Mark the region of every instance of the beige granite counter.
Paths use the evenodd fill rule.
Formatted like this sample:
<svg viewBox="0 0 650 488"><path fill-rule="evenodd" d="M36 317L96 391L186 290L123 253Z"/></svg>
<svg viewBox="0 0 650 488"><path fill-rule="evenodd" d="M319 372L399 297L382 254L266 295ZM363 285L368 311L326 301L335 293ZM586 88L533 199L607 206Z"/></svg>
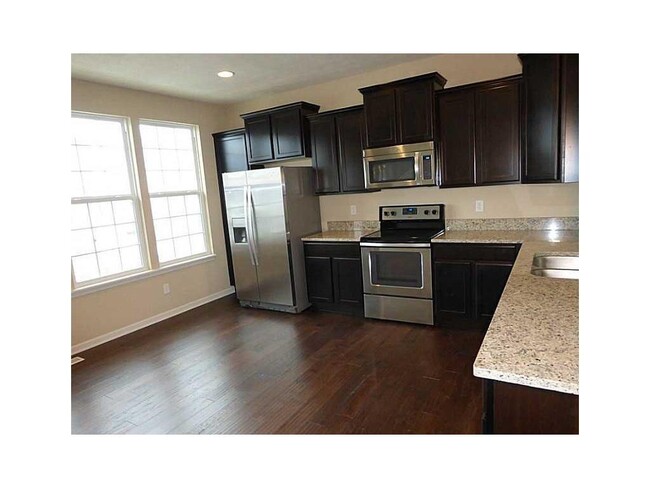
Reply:
<svg viewBox="0 0 650 488"><path fill-rule="evenodd" d="M359 242L360 238L377 230L378 229L368 229L364 230L329 230L307 236L302 238L302 241L307 242Z"/></svg>
<svg viewBox="0 0 650 488"><path fill-rule="evenodd" d="M533 257L535 253L571 253L578 255L578 231L489 231L447 231L445 235L433 240L433 244L438 243L522 243L521 248L495 313L474 363L474 376L573 394L579 394L578 356L578 316L579 304L578 299L579 281L535 276L529 273Z"/></svg>

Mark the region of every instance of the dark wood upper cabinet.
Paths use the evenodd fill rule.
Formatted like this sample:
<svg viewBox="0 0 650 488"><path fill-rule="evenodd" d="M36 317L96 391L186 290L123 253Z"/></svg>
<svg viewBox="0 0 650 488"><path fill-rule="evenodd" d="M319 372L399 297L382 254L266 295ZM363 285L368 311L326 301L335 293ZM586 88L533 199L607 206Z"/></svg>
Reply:
<svg viewBox="0 0 650 488"><path fill-rule="evenodd" d="M578 54L521 54L523 73L524 139L522 159L522 183L574 182L578 180Z"/></svg>
<svg viewBox="0 0 650 488"><path fill-rule="evenodd" d="M440 187L471 186L475 184L475 137L474 92L470 89L439 94L437 102L439 128L438 132L439 138L440 183Z"/></svg>
<svg viewBox="0 0 650 488"><path fill-rule="evenodd" d="M520 92L521 76L515 76L506 78L456 87L437 93L437 132L439 136L438 152L440 169L440 187L454 187L511 183L519 181L521 153L521 115Z"/></svg>
<svg viewBox="0 0 650 488"><path fill-rule="evenodd" d="M315 171L315 189L316 193L339 193L340 187L336 139L336 125L334 116L324 116L320 115L310 118L311 141L312 153L312 165Z"/></svg>
<svg viewBox="0 0 650 488"><path fill-rule="evenodd" d="M228 172L243 171L248 170L248 162L244 128L228 131L213 134L213 138L215 146L216 161L219 174Z"/></svg>
<svg viewBox="0 0 650 488"><path fill-rule="evenodd" d="M249 157L249 163L253 164L298 157L311 157L311 150L308 124L306 116L318 112L319 106L303 102L290 104L241 115L244 120L247 146Z"/></svg>
<svg viewBox="0 0 650 488"><path fill-rule="evenodd" d="M305 146L302 135L303 130L300 110L293 109L278 112L271 114L271 122L273 146L275 159L280 159L303 156L309 156L311 152Z"/></svg>
<svg viewBox="0 0 650 488"><path fill-rule="evenodd" d="M396 90L397 97L398 129L400 143L405 144L410 143L414 143L433 140L433 114L434 110L433 101L433 90L430 81L422 81L398 86Z"/></svg>
<svg viewBox="0 0 650 488"><path fill-rule="evenodd" d="M578 128L579 96L579 54L564 54L562 58L561 97L560 112L562 116L560 120L560 135L561 167L564 182L577 182L579 178L579 132Z"/></svg>
<svg viewBox="0 0 650 488"><path fill-rule="evenodd" d="M336 133L338 148L339 167L341 190L343 192L354 192L365 191L364 173L363 166L363 144L364 132L363 128L364 120L363 108L359 107L354 109L343 111L335 115L336 125Z"/></svg>
<svg viewBox="0 0 650 488"><path fill-rule="evenodd" d="M363 107L356 106L312 115L308 117L310 125L312 153L312 164L315 170L315 186L316 192L321 194L345 192L357 192L366 191L364 182L363 163Z"/></svg>
<svg viewBox="0 0 650 488"><path fill-rule="evenodd" d="M365 147L370 148L430 141L434 139L434 109L435 91L443 88L447 80L436 72L384 84L359 89L363 96L363 104L365 116Z"/></svg>
<svg viewBox="0 0 650 488"><path fill-rule="evenodd" d="M246 143L249 155L249 162L254 163L273 160L273 147L271 133L271 121L270 116L266 115L256 116L245 120L245 135Z"/></svg>
<svg viewBox="0 0 650 488"><path fill-rule="evenodd" d="M503 82L488 83L476 88L475 94L476 138L476 176L477 184L485 184L517 182L520 176L521 146L521 127L520 80L511 80Z"/></svg>
<svg viewBox="0 0 650 488"><path fill-rule="evenodd" d="M364 95L364 101L365 119L367 134L367 147L377 147L388 146L397 144L398 137L397 135L395 90L391 88L382 90L374 91Z"/></svg>

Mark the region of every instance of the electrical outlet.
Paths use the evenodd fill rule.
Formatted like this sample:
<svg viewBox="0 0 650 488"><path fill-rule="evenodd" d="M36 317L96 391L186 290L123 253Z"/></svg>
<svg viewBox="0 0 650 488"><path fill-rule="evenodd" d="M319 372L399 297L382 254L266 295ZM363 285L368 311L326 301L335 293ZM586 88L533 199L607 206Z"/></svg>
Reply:
<svg viewBox="0 0 650 488"><path fill-rule="evenodd" d="M169 283L164 283L163 286L163 293L166 295L170 293L171 292Z"/></svg>
<svg viewBox="0 0 650 488"><path fill-rule="evenodd" d="M478 212L483 212L484 210L484 201L482 200L476 200L475 203L475 211Z"/></svg>
<svg viewBox="0 0 650 488"><path fill-rule="evenodd" d="M356 215L357 213L357 206L355 205L350 205L350 214L352 215Z"/></svg>

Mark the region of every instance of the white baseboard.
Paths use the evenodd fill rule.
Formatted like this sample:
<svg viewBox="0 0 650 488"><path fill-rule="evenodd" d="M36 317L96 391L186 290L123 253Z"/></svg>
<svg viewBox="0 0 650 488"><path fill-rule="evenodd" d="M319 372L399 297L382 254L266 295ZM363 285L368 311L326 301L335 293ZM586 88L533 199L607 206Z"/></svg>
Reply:
<svg viewBox="0 0 650 488"><path fill-rule="evenodd" d="M91 348L157 323L161 321L182 313L223 297L233 294L235 290L233 286L211 295L201 298L180 306L113 331L108 333L72 346L71 355L74 355Z"/></svg>

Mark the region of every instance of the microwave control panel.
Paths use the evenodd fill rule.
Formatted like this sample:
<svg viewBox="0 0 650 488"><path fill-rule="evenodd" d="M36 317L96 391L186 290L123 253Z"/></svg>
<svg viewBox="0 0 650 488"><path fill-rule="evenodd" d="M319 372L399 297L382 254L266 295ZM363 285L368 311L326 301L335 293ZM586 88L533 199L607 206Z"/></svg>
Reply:
<svg viewBox="0 0 650 488"><path fill-rule="evenodd" d="M443 218L443 214L442 205L414 205L410 206L380 206L380 220L384 221L407 220L439 220Z"/></svg>

